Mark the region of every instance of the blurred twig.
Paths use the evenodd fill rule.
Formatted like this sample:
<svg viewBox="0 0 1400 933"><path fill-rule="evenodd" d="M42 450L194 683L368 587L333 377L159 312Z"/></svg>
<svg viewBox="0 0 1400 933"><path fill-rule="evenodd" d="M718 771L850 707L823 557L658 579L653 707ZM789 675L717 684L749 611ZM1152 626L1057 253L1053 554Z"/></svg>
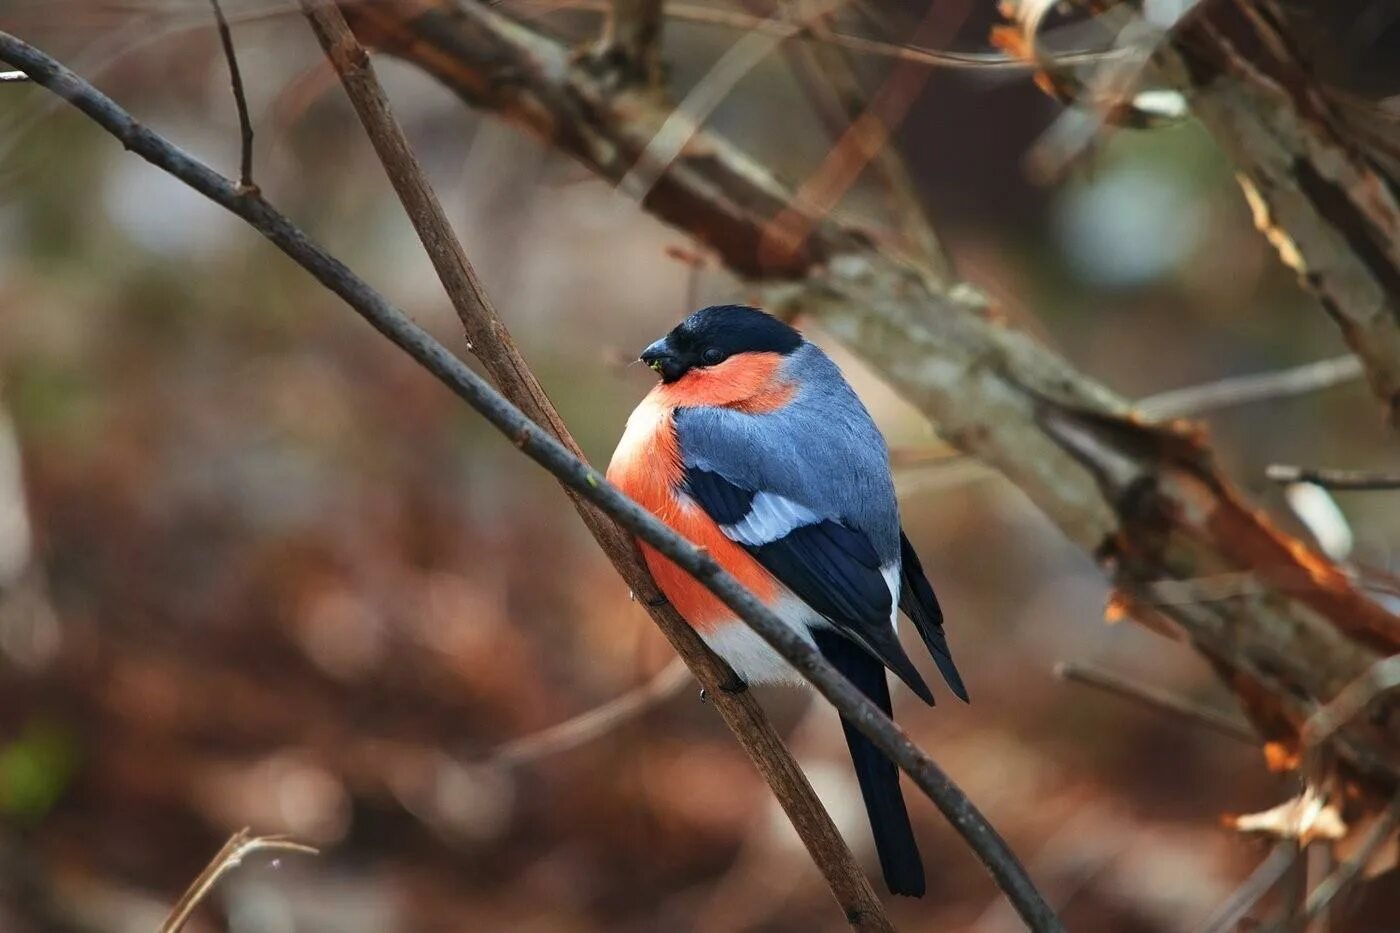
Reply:
<svg viewBox="0 0 1400 933"><path fill-rule="evenodd" d="M724 27L744 32L762 32L819 44L828 44L862 54L938 68L1025 72L1035 67L1024 60L996 52L963 52L933 49L819 29L811 21L800 23L754 15L735 10L689 3L666 3L664 11L666 19ZM612 0L519 0L511 6L536 6L546 10L571 9L610 13ZM1094 63L1122 57L1122 50L1109 48L1056 53L1049 57L1058 67Z"/></svg>
<svg viewBox="0 0 1400 933"><path fill-rule="evenodd" d="M1309 922L1324 913L1333 901L1364 875L1367 865L1382 845L1392 840L1400 821L1400 795L1397 795L1386 810L1377 818L1354 853L1316 886L1307 899L1304 918Z"/></svg>
<svg viewBox="0 0 1400 933"><path fill-rule="evenodd" d="M1300 737L1304 748L1313 748L1325 742L1341 728L1366 711L1376 701L1400 687L1400 654L1378 661L1362 675L1343 688L1332 700L1312 714L1302 727Z"/></svg>
<svg viewBox="0 0 1400 933"><path fill-rule="evenodd" d="M854 52L832 41L837 34L832 26L832 17L828 15L810 19L811 34L820 41L789 44L786 48L792 65L814 105L827 124L828 132L839 138L853 120L858 119L866 107L866 97L862 89ZM948 275L945 258L919 191L897 146L880 147L874 165L888 194L889 208L899 220L903 235L910 247L940 275Z"/></svg>
<svg viewBox="0 0 1400 933"><path fill-rule="evenodd" d="M1362 376L1362 365L1354 355L1348 354L1283 369L1228 377L1161 392L1139 399L1135 404L1136 409L1148 418L1165 419L1197 415L1229 407L1309 394L1357 380ZM943 446L926 448L897 448L891 450L891 460L896 469L946 466L966 457Z"/></svg>
<svg viewBox="0 0 1400 933"><path fill-rule="evenodd" d="M1299 855L1299 847L1294 839L1280 841L1243 884L1197 928L1198 933L1231 933L1239 928L1239 923L1258 902L1283 878Z"/></svg>
<svg viewBox="0 0 1400 933"><path fill-rule="evenodd" d="M484 756L480 763L491 766L516 767L576 748L605 734L622 723L644 712L677 693L690 679L689 670L682 659L677 658L645 683L610 701L544 730L501 744Z"/></svg>
<svg viewBox="0 0 1400 933"><path fill-rule="evenodd" d="M239 867L245 858L258 852L291 853L315 855L320 853L316 848L295 841L285 836L253 836L250 829L245 827L234 834L184 892L160 927L159 933L178 933L198 906L225 875Z"/></svg>
<svg viewBox="0 0 1400 933"><path fill-rule="evenodd" d="M1062 661L1054 667L1055 675L1064 680L1099 689L1158 711L1170 714L1229 737L1251 744L1259 744L1259 734L1243 721L1224 712L1205 707L1161 689L1127 679L1119 675L1093 666Z"/></svg>
<svg viewBox="0 0 1400 933"><path fill-rule="evenodd" d="M220 40L229 69L232 92L235 102L240 126L241 146L240 173L239 178L241 187L251 190L257 189L253 180L253 147L254 133L249 113L240 69L229 26L219 0L210 0L214 15Z"/></svg>
<svg viewBox="0 0 1400 933"><path fill-rule="evenodd" d="M736 85L785 40L796 33L777 33L755 30L745 34L732 44L719 59L689 91L679 105L670 111L662 124L643 149L632 166L618 183L618 188L640 203L644 202L659 178L664 174L698 130ZM821 7L813 16L821 15L842 5L847 0L817 0Z"/></svg>
<svg viewBox="0 0 1400 933"><path fill-rule="evenodd" d="M1266 467L1266 477L1277 483L1311 483L1331 490L1344 491L1380 491L1400 489L1400 473L1376 471L1364 471L1306 467L1286 464L1274 464Z"/></svg>
<svg viewBox="0 0 1400 933"><path fill-rule="evenodd" d="M1354 354L1341 356L1274 371L1241 375L1158 393L1140 400L1136 405L1142 413L1152 418L1165 418L1199 414L1227 407L1308 394L1359 379L1363 372L1361 364Z"/></svg>
<svg viewBox="0 0 1400 933"><path fill-rule="evenodd" d="M822 56L823 68L836 89L851 121L817 169L798 187L793 203L766 226L759 248L779 253L778 264L784 264L810 232L816 221L830 212L873 160L883 164L882 172L907 229L915 232L911 239L920 244L920 256L944 278L949 273L944 255L927 217L923 215L898 153L890 141L922 92L932 73L903 62L897 64L868 102L863 103L854 72L841 56ZM951 35L967 14L966 2L951 11L947 3L930 3L915 34ZM828 14L810 17L819 36L826 27L819 22Z"/></svg>

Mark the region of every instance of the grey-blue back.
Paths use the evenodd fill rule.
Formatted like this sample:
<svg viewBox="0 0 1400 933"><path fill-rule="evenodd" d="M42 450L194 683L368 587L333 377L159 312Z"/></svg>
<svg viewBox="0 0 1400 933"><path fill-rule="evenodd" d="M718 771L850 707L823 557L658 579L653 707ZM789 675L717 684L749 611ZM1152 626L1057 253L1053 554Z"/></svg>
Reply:
<svg viewBox="0 0 1400 933"><path fill-rule="evenodd" d="M784 361L782 373L801 376L792 380L798 388L794 398L776 411L752 414L726 408L686 408L677 410L675 422L685 465L715 472L736 485L782 496L867 535L882 564L898 563L900 556L900 524L885 440L869 414L834 362L816 346L807 341Z"/></svg>

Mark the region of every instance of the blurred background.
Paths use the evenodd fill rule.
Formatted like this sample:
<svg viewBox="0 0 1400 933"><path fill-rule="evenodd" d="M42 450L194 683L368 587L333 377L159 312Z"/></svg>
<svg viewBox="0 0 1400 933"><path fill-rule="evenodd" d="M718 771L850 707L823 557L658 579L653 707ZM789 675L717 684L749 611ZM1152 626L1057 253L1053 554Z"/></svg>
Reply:
<svg viewBox="0 0 1400 933"><path fill-rule="evenodd" d="M0 85L0 931L149 931L234 830L292 834L322 854L251 859L216 890L189 929L244 931L807 931L845 928L823 884L758 777L689 678L666 674L672 655L544 473L250 229L148 166L38 88ZM1102 575L1007 483L971 464L902 467L898 476L906 525L940 594L973 704L895 702L901 721L1000 828L1075 931L1186 931L1206 917L1268 850L1221 827L1221 815L1267 809L1295 792L1248 745L1053 676L1056 661L1088 662L1224 709L1230 701L1195 655L1130 623L1107 624ZM1341 354L1334 329L1257 234L1228 166L1196 125L1110 136L1058 183L1033 183L1024 156L1058 110L1026 80L999 72L933 71L896 138L961 275L990 292L1015 322L1129 397ZM501 314L590 457L602 465L652 375L627 361L697 305L745 300L744 284L685 256L687 240L517 130L479 116L411 67L383 59L380 75ZM227 0L257 131L255 176L266 196L456 351L466 353L455 316L302 18L265 0ZM0 25L62 59L163 134L233 176L239 137L224 61L204 0L2 0ZM1377 467L1388 443L1369 395L1355 382L1302 398L1224 410L1204 419L1230 476L1291 530L1301 530L1262 472L1268 462ZM742 80L709 121L795 183L830 149L832 137L779 51ZM930 881L928 897L889 905L901 930L1018 930L989 878L928 802L909 792ZM864 863L875 869L867 828L834 713L798 691L763 690L761 697ZM810 322L799 322L840 361L896 449L922 461L943 451L930 426ZM1373 493L1341 498L1359 564L1391 567L1397 500ZM665 37L673 89L692 87L739 34L719 27L673 23ZM665 689L592 741L561 749L534 742L539 733L657 678ZM952 4L937 26L947 48L986 49L991 2ZM851 32L907 37L923 8L884 0L845 21ZM1371 886L1349 929L1400 929L1394 884ZM879 231L895 223L877 186L862 182L839 209ZM503 4L581 41L597 33L598 15ZM870 59L861 74L875 87L888 65Z"/></svg>

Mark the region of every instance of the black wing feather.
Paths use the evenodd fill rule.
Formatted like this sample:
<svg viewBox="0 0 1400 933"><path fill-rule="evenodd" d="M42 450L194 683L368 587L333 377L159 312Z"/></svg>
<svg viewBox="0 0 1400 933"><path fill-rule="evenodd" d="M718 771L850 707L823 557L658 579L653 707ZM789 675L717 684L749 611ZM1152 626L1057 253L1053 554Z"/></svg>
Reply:
<svg viewBox="0 0 1400 933"><path fill-rule="evenodd" d="M901 585L900 608L914 623L946 682L953 693L965 702L970 702L967 690L953 660L943 627L943 614L931 585L927 579L917 554L901 528Z"/></svg>
<svg viewBox="0 0 1400 933"><path fill-rule="evenodd" d="M927 703L933 704L933 695L903 649L890 622L893 608L890 591L880 570L879 557L865 535L834 521L828 520L796 528L781 539L758 546L743 546L763 567L846 636L879 659ZM755 493L730 482L716 473L692 467L686 471L685 490L719 525L735 524L748 514Z"/></svg>

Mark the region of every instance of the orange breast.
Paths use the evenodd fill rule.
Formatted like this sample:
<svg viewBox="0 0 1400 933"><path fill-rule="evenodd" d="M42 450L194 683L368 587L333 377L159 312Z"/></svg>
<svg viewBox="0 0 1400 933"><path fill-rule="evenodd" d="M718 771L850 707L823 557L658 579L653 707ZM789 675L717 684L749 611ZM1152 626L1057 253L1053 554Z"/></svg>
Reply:
<svg viewBox="0 0 1400 933"><path fill-rule="evenodd" d="M663 385L656 387L633 413L608 469L607 479L692 543L705 548L727 570L766 603L776 598L776 581L747 552L724 536L715 522L698 506L676 494L684 472L675 429L672 406ZM703 630L732 618L735 614L697 581L645 543L640 544L643 556L660 589L690 625Z"/></svg>

